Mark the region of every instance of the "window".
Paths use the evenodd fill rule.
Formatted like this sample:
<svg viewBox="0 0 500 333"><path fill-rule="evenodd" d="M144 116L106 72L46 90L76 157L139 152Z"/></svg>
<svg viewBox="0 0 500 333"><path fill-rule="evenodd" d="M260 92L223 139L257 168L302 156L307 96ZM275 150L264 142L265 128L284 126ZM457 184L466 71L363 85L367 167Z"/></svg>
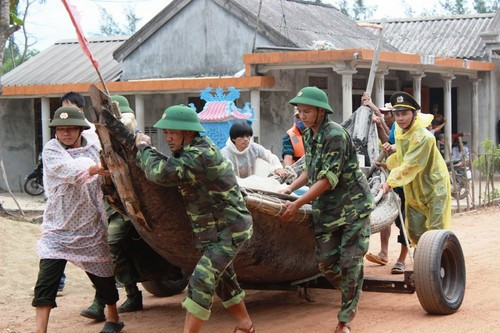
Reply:
<svg viewBox="0 0 500 333"><path fill-rule="evenodd" d="M310 76L309 79L309 86L315 86L323 90L328 90L328 77L326 76Z"/></svg>

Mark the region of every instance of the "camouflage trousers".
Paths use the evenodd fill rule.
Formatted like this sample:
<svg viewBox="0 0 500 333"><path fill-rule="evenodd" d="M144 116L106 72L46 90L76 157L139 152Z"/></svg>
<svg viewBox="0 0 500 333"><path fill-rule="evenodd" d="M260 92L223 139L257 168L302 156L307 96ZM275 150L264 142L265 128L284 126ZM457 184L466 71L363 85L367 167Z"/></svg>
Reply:
<svg viewBox="0 0 500 333"><path fill-rule="evenodd" d="M115 272L115 276L116 280L125 285L133 284L139 281L139 275L135 267L134 262L129 252L129 246L131 234L133 226L132 223L129 219L116 212L109 217L108 236L108 243L111 256L113 261Z"/></svg>
<svg viewBox="0 0 500 333"><path fill-rule="evenodd" d="M250 238L252 234L252 228L239 233L244 235L238 235L244 242L235 242L232 236L226 237L222 237L219 242L203 245L204 251L193 272L190 278L186 298L182 303L183 308L199 319L204 320L209 320L214 293L222 300L223 306L227 308L240 303L244 299L245 293L239 286L233 266L233 260L246 239Z"/></svg>
<svg viewBox="0 0 500 333"><path fill-rule="evenodd" d="M363 259L368 249L369 243L370 231L369 218L359 220L354 223L341 226L333 232L321 233L315 235L317 247L316 252L316 256L320 269L331 284L336 288L341 290L342 296L341 306L338 316L338 320L342 322L349 322L354 318L362 291L363 279Z"/></svg>

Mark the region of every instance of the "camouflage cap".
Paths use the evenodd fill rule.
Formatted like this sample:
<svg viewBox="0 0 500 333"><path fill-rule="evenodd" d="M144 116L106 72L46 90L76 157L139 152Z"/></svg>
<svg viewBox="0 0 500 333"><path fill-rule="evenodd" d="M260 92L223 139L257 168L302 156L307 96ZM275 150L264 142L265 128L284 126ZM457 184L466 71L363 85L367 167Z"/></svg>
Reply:
<svg viewBox="0 0 500 333"><path fill-rule="evenodd" d="M202 132L206 132L206 131L199 121L197 113L192 109L184 105L175 105L166 109L163 114L161 119L154 125L155 128L175 130L180 130Z"/></svg>
<svg viewBox="0 0 500 333"><path fill-rule="evenodd" d="M297 94L293 99L288 102L296 107L298 104L302 104L309 105L319 107L325 109L327 113L334 113L328 102L328 97L324 91L316 87L303 87Z"/></svg>
<svg viewBox="0 0 500 333"><path fill-rule="evenodd" d="M74 126L83 127L85 130L90 128L89 124L86 119L84 114L81 109L75 106L64 106L57 109L54 115L53 119L49 125L52 128L60 126Z"/></svg>
<svg viewBox="0 0 500 333"><path fill-rule="evenodd" d="M120 95L112 95L111 98L113 102L116 102L121 113L133 113L134 111L130 108L128 100L124 96Z"/></svg>

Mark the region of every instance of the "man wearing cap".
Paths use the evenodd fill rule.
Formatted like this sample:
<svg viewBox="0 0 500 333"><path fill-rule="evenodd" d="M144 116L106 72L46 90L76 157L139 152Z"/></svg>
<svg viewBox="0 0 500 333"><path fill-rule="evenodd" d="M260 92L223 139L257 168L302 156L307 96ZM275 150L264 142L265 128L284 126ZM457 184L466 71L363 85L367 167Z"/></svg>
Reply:
<svg viewBox="0 0 500 333"><path fill-rule="evenodd" d="M295 201L286 203L282 219L287 220L294 216L302 205L311 202L313 209L313 229L317 247L316 254L320 269L332 285L342 291L341 307L337 317L339 321L335 333L350 332L350 323L355 316L362 290L363 278L363 258L368 249L370 232L369 215L374 208L374 202L366 179L359 166L355 148L349 135L342 126L328 119L328 114L334 113L328 102L328 96L318 87L305 87L289 102L297 107L301 120L307 128L303 136L305 151L305 170L297 179L282 192L288 194L307 184L310 186L309 190Z"/></svg>
<svg viewBox="0 0 500 333"><path fill-rule="evenodd" d="M285 167L291 165L303 156L305 152L302 138L302 134L305 129L304 125L300 119L299 114L295 106L294 109L294 122L293 126L289 129L283 137L282 144L282 152L283 164Z"/></svg>
<svg viewBox="0 0 500 333"><path fill-rule="evenodd" d="M115 286L112 261L108 250L107 237L107 221L101 191L102 176L110 174L99 165L99 157L100 147L88 139L83 132L90 127L85 119L83 112L77 107L65 106L57 109L49 126L55 128L56 138L49 141L45 146L42 153L44 166L44 185L47 197L42 226L42 235L37 245L37 251L40 258L40 267L32 304L36 309L36 333L47 332L49 316L52 308L57 306L55 300L59 283L67 262L71 262L85 271L96 288L97 297L107 305L107 320L101 332L120 332L124 325L119 319L116 304L118 297L118 292Z"/></svg>
<svg viewBox="0 0 500 333"><path fill-rule="evenodd" d="M144 171L147 179L164 186L177 186L184 199L188 215L191 219L193 232L196 244L202 255L190 277L186 299L181 303L186 312L184 332L199 332L204 322L209 319L214 293L220 297L223 304L237 320L238 325L233 332L255 332L243 300L245 293L238 284L232 263L239 249L252 235L253 231L251 215L247 209L230 162L224 158L215 144L208 137L198 134L206 131L199 122L196 112L183 104L166 108L162 117L153 127L164 130L165 139L174 156L166 157L151 147L149 136L137 134L135 143L138 149L137 164Z"/></svg>
<svg viewBox="0 0 500 333"><path fill-rule="evenodd" d="M395 153L387 159L387 166L390 172L387 182L381 185L386 193L392 188L403 186L405 197L405 222L411 244L415 247L423 233L429 230L449 228L451 219L451 204L450 181L449 176L445 162L436 145L435 138L427 129L433 119L433 115L417 112L421 107L410 94L404 92L396 92L391 97L391 102L396 121L395 140L396 138ZM382 146L388 154L394 153L394 147L387 143Z"/></svg>
<svg viewBox="0 0 500 333"><path fill-rule="evenodd" d="M382 144L389 142L391 145L395 143L394 133L395 129L395 119L392 111L393 107L390 103L386 103L384 107L378 108L372 101L369 92L364 92L362 99L362 104L369 107L375 114L373 116L373 120L376 124L379 139ZM391 233L391 226L380 230L380 239L381 247L378 254L366 253L366 259L371 262L382 265L386 265L388 262L388 246ZM391 274L403 274L405 271L405 260L408 252L402 224L399 215L394 222L400 231L397 240L401 244L400 248L400 252L396 262L391 270ZM401 207L403 219L404 221L404 204L405 200L403 188L401 187L397 187L393 189L400 198Z"/></svg>
<svg viewBox="0 0 500 333"><path fill-rule="evenodd" d="M109 250L113 259L115 277L118 282L124 285L127 298L125 302L117 309L119 313L133 312L143 309L142 293L136 285L141 279L129 250L132 240L133 226L128 216L123 215L115 210L105 201L103 201L108 219L108 238ZM112 95L111 100L117 107L121 114L120 121L125 124L130 131L135 132L137 125L133 111L130 107L128 101L124 96L118 95ZM105 305L102 301L100 301L96 294L92 303L88 308L82 310L80 314L85 317L99 321L105 320L105 315L104 311Z"/></svg>

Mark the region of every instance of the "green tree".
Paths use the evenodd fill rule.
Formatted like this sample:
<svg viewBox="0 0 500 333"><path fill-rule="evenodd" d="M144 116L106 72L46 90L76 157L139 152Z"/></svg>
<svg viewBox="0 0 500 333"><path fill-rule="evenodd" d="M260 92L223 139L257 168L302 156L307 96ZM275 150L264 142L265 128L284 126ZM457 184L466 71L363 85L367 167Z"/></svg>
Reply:
<svg viewBox="0 0 500 333"><path fill-rule="evenodd" d="M28 33L24 24L22 24L20 31L22 34L17 42L12 34L8 39L6 47L5 46L2 62L2 67L3 73L6 73L29 59L40 52L32 48L36 43L36 41L33 42ZM46 0L27 0L22 3L18 2L17 11L22 4L22 11L16 12L12 12L20 22L25 22L30 13L30 8L35 2L44 3Z"/></svg>
<svg viewBox="0 0 500 333"><path fill-rule="evenodd" d="M440 4L443 9L450 14L457 15L465 14L469 12L467 11L466 7L465 0L443 0L445 1L440 1Z"/></svg>
<svg viewBox="0 0 500 333"><path fill-rule="evenodd" d="M364 20L368 19L372 17L375 10L376 10L376 6L368 6L366 5L364 0L355 0L353 5L352 7L354 16L352 17L356 20Z"/></svg>
<svg viewBox="0 0 500 333"><path fill-rule="evenodd" d="M338 4L339 9L344 15L349 16L350 16L349 11L349 5L347 1L348 0L340 0Z"/></svg>
<svg viewBox="0 0 500 333"><path fill-rule="evenodd" d="M496 0L489 0L491 1L485 0L474 0L473 3L474 10L478 13L492 13L496 12L499 8L498 7L499 2Z"/></svg>
<svg viewBox="0 0 500 333"><path fill-rule="evenodd" d="M99 7L101 23L100 23L98 36L118 36L131 35L136 32L137 24L141 19L136 15L133 7L129 6L124 9L125 16L127 23L124 25L119 25L114 18L105 8Z"/></svg>
<svg viewBox="0 0 500 333"><path fill-rule="evenodd" d="M23 24L23 20L19 19L17 14L18 0L0 0L0 61L3 65L4 52L6 44L8 40L16 31L20 29ZM2 72L0 72L1 77Z"/></svg>
<svg viewBox="0 0 500 333"><path fill-rule="evenodd" d="M344 14L355 20L363 20L370 19L373 15L374 12L377 8L377 6L367 6L364 0L354 0L351 5L348 0L337 0L336 4L340 11Z"/></svg>

